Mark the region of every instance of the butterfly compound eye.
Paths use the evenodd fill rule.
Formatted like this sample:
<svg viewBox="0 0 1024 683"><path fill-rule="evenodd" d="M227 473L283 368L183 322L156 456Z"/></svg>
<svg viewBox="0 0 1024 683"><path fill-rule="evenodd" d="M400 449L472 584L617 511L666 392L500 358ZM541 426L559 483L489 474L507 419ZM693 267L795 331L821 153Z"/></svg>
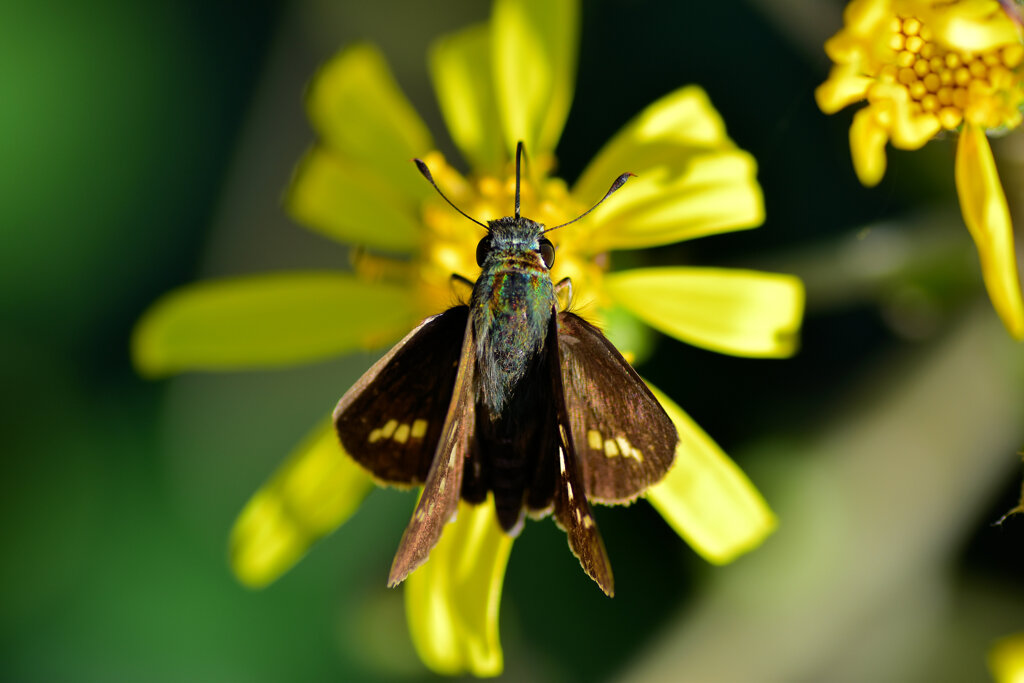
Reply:
<svg viewBox="0 0 1024 683"><path fill-rule="evenodd" d="M555 258L555 250L553 245L547 238L541 238L539 242L539 249L541 256L546 268L550 269L553 265Z"/></svg>
<svg viewBox="0 0 1024 683"><path fill-rule="evenodd" d="M476 258L478 266L483 267L485 260L491 249L491 243L490 234L481 239L478 244L476 254Z"/></svg>

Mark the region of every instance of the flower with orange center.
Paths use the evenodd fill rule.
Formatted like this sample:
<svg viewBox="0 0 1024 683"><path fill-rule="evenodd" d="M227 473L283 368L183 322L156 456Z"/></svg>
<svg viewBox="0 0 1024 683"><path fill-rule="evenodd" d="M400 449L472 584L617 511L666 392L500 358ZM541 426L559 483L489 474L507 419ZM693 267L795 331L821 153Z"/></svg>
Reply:
<svg viewBox="0 0 1024 683"><path fill-rule="evenodd" d="M803 310L803 285L792 276L711 268L673 267L609 271L609 252L660 245L761 224L763 205L754 160L727 137L723 122L699 87L681 88L650 105L608 143L572 187L552 175L555 147L571 103L579 8L574 1L497 0L491 22L441 39L430 52L431 73L449 132L472 171L462 175L437 152L429 132L397 86L381 54L368 44L347 48L322 68L309 90L307 107L319 139L298 168L286 201L291 215L314 230L357 247L351 271L268 274L195 285L171 294L148 311L136 330L133 346L137 367L152 375L190 369L225 369L292 364L396 341L423 318L457 301L451 275L474 279L479 272L474 253L482 233L442 201L409 160L423 157L441 189L466 213L483 222L513 213L514 174L509 154L522 139L530 156L522 182L523 215L550 226L575 218L601 197L616 176L630 170L639 176L583 220L549 233L559 252L552 278L571 277L575 310L604 324L607 335L629 354L641 321L674 337L715 350L744 356L783 357L793 353ZM491 505L463 505L424 564L405 580L407 613L414 643L423 660L436 672L496 675L503 665L496 623L502 583L512 540L501 531ZM315 540L335 529L351 515L372 486L372 480L341 449L330 425L324 422L251 499L236 522L231 541L232 568L250 586L266 586L299 560ZM667 520L707 560L722 564L757 546L774 527L774 517L748 479L683 411L654 389L681 436L671 471L646 495Z"/></svg>
<svg viewBox="0 0 1024 683"><path fill-rule="evenodd" d="M845 10L845 27L824 45L835 64L827 81L816 90L817 103L824 112L831 113L862 99L869 103L855 114L849 135L855 171L863 184L871 187L880 181L886 170L885 146L889 142L899 149L916 150L943 131L959 132L955 176L963 217L978 249L985 284L994 306L1010 333L1024 340L1024 311L1014 250L1012 223L987 136L1018 127L1022 120L1020 108L1024 100L1021 71L1024 50L1016 24L996 0L852 0Z"/></svg>

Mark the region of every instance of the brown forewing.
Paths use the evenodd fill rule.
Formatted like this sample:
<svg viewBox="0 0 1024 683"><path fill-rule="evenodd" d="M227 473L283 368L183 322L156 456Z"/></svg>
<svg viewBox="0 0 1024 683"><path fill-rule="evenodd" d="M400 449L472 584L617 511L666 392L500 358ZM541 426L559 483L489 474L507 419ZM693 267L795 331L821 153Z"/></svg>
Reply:
<svg viewBox="0 0 1024 683"><path fill-rule="evenodd" d="M443 428L421 495L410 521L402 537L391 568L388 585L393 587L404 580L411 572L424 563L439 540L444 527L456 514L461 492L465 462L470 453L475 423L475 359L472 324L465 324L458 369L450 402L446 407Z"/></svg>
<svg viewBox="0 0 1024 683"><path fill-rule="evenodd" d="M639 376L597 328L572 313L563 312L558 315L558 345L565 402L567 407L570 436L580 463L587 496L591 502L611 503L629 502L664 476L673 461L678 435L669 417Z"/></svg>
<svg viewBox="0 0 1024 683"><path fill-rule="evenodd" d="M334 412L335 427L342 445L353 459L383 482L405 486L423 483L428 476L452 397L468 318L468 306L457 306L424 321L398 343L368 371L340 400Z"/></svg>

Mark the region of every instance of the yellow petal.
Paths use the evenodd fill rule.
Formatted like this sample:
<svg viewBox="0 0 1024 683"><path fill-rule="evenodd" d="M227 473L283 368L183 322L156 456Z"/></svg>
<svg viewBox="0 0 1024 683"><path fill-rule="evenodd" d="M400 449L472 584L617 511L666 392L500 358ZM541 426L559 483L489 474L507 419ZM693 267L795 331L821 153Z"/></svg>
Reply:
<svg viewBox="0 0 1024 683"><path fill-rule="evenodd" d="M359 163L394 185L400 191L413 197L429 197L432 190L417 172L409 159L424 155L433 148L433 142L426 126L401 91L380 52L373 45L361 44L346 48L324 65L311 83L307 98L307 108L310 119L326 146L348 160Z"/></svg>
<svg viewBox="0 0 1024 683"><path fill-rule="evenodd" d="M937 115L929 113L915 114L910 101L904 89L893 86L892 90L898 92L900 96L893 98L892 117L892 125L889 133L893 146L900 149L911 150L919 149L937 134L942 129ZM880 85L879 90L889 89L888 83L884 88Z"/></svg>
<svg viewBox="0 0 1024 683"><path fill-rule="evenodd" d="M611 249L639 248L664 244L725 231L757 226L764 220L763 196L756 180L756 163L750 155L736 148L726 135L724 125L702 89L688 86L669 94L648 107L613 138L588 167L573 190L574 197L582 204L591 204L602 196L616 176L626 171L638 174L612 198L600 206L578 229L586 232L586 243L591 254Z"/></svg>
<svg viewBox="0 0 1024 683"><path fill-rule="evenodd" d="M680 442L676 450L676 459L664 480L647 491L646 497L684 540L708 561L717 564L724 564L757 547L776 527L776 518L760 494L745 475L704 431L672 401L655 387L651 386L652 391L661 403L679 432Z"/></svg>
<svg viewBox="0 0 1024 683"><path fill-rule="evenodd" d="M259 588L271 583L295 564L315 541L334 530L352 515L373 485L371 478L342 450L330 421L325 421L290 456L266 484L257 491L244 507L232 529L229 550L231 566L238 579L248 587Z"/></svg>
<svg viewBox="0 0 1024 683"><path fill-rule="evenodd" d="M404 194L376 172L319 146L308 152L295 173L286 200L288 210L297 221L339 241L399 253L412 253L420 246L422 229L415 200Z"/></svg>
<svg viewBox="0 0 1024 683"><path fill-rule="evenodd" d="M579 0L497 0L494 5L491 22L493 76L499 112L503 120L506 149L512 152L518 140L524 140L528 153L539 158L552 153L560 137L571 103L574 89L579 33Z"/></svg>
<svg viewBox="0 0 1024 683"><path fill-rule="evenodd" d="M1000 639L990 651L988 658L989 668L996 683L1024 683L1024 633L1019 633Z"/></svg>
<svg viewBox="0 0 1024 683"><path fill-rule="evenodd" d="M400 286L367 283L344 273L293 273L272 274L205 282L186 286L163 297L146 312L133 332L132 349L134 362L141 373L155 377L185 370L216 370L276 366L319 360L354 349L378 347L403 335L418 317L408 290Z"/></svg>
<svg viewBox="0 0 1024 683"><path fill-rule="evenodd" d="M873 44L879 34L888 31L887 27L893 16L893 8L890 0L851 0L846 6L843 16L844 26L839 32L826 41L824 46L826 54L837 64L856 64L872 57L872 53L877 51L878 46Z"/></svg>
<svg viewBox="0 0 1024 683"><path fill-rule="evenodd" d="M858 111L854 117L849 134L852 158L855 171L862 184L867 187L872 187L878 184L884 175L886 168L886 159L885 148L888 138L886 130L878 124L875 117L876 113L874 107L870 106Z"/></svg>
<svg viewBox="0 0 1024 683"><path fill-rule="evenodd" d="M858 75L855 69L842 65L833 68L828 80L817 88L815 92L816 101L820 109L827 114L835 113L848 105L865 98L869 87L873 83L873 79L864 76Z"/></svg>
<svg viewBox="0 0 1024 683"><path fill-rule="evenodd" d="M984 281L994 307L1011 334L1018 339L1024 339L1024 313L1014 247L1012 223L989 143L983 130L975 126L965 124L959 137L955 167L955 177L963 218L978 249Z"/></svg>
<svg viewBox="0 0 1024 683"><path fill-rule="evenodd" d="M671 267L622 271L606 276L605 287L616 303L657 329L692 344L720 352L743 356L786 357L795 353L804 307L804 288L799 278L787 275L729 269Z"/></svg>
<svg viewBox="0 0 1024 683"><path fill-rule="evenodd" d="M843 16L845 26L850 32L861 35L868 35L875 31L881 21L891 18L893 10L890 0L851 0L845 8Z"/></svg>
<svg viewBox="0 0 1024 683"><path fill-rule="evenodd" d="M476 507L461 501L457 519L446 526L440 540L431 552L427 562L409 576L405 583L407 617L413 642L422 660L435 672L450 675L469 673L476 676L497 676L502 672L503 662L498 632L498 616L503 579L513 539L502 532L495 516L491 498Z"/></svg>
<svg viewBox="0 0 1024 683"><path fill-rule="evenodd" d="M727 135L724 123L703 89L689 85L666 95L649 105L617 133L601 150L586 168L573 188L573 194L585 203L599 199L617 176L627 171L644 176L646 170L670 164L679 153L692 154L698 151L732 149L734 145Z"/></svg>
<svg viewBox="0 0 1024 683"><path fill-rule="evenodd" d="M990 50L997 47L1019 42L1020 38L1015 25L1005 13L998 2L991 0L966 0L953 3L928 3L920 17L932 30L937 40L954 49L970 52Z"/></svg>
<svg viewBox="0 0 1024 683"><path fill-rule="evenodd" d="M478 172L496 171L506 159L506 149L492 81L491 56L491 31L489 25L481 25L447 36L436 42L430 50L430 70L441 109L452 138L464 156Z"/></svg>

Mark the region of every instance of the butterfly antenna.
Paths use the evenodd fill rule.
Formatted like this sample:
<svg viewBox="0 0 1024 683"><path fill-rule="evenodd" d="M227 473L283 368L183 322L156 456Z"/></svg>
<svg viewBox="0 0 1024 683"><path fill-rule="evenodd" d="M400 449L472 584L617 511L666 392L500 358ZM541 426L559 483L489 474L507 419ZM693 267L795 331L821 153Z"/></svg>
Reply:
<svg viewBox="0 0 1024 683"><path fill-rule="evenodd" d="M459 213L468 219L486 229L488 229L488 226L470 216L463 211L450 200L447 197L440 189L434 180L425 162L415 157L413 160L421 174L427 179L442 198ZM518 214L518 182L517 184L517 216Z"/></svg>
<svg viewBox="0 0 1024 683"><path fill-rule="evenodd" d="M592 207L577 217L565 223L544 230L544 233L569 225L581 219L590 213L604 202L609 196L620 188L631 177L635 177L635 173L627 172L620 175L613 183L610 188L602 198Z"/></svg>
<svg viewBox="0 0 1024 683"><path fill-rule="evenodd" d="M524 144L521 140L517 142L516 155L516 182L515 189L514 212L514 217L519 220L520 216L520 178L521 158L524 153Z"/></svg>

